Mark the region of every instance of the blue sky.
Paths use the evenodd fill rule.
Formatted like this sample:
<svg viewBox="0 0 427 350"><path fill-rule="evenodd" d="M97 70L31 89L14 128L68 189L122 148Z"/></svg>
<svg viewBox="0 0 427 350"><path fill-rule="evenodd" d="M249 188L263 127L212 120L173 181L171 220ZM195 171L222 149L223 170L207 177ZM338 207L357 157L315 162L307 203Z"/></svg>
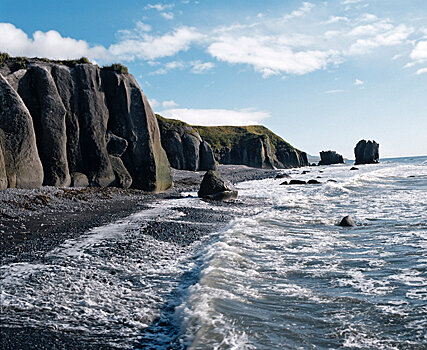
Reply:
<svg viewBox="0 0 427 350"><path fill-rule="evenodd" d="M0 0L0 50L16 56L34 56L54 58L73 58L85 56L101 65L116 62L123 62L137 79L150 100L155 111L168 117L179 118L194 124L210 125L227 124L241 125L257 123L265 125L300 149L316 156L320 150L333 149L353 159L353 149L359 138L374 139L380 143L380 156L427 155L427 0L335 0L325 1L267 0L263 1L215 0L139 1L135 0L73 1L34 1Z"/></svg>

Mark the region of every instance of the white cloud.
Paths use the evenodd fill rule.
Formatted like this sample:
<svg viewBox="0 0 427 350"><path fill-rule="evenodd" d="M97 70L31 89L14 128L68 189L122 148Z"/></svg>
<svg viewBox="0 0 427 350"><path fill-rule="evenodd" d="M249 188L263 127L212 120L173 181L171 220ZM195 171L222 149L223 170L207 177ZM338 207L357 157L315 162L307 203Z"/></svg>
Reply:
<svg viewBox="0 0 427 350"><path fill-rule="evenodd" d="M204 36L193 27L187 27L183 26L176 29L171 33L169 33L159 36L155 36L144 33L140 34L139 38L134 39L124 40L109 47L109 52L116 57L125 60L132 60L136 58L141 59L152 60L163 57L173 56L179 52L188 50L193 43L201 40Z"/></svg>
<svg viewBox="0 0 427 350"><path fill-rule="evenodd" d="M345 90L337 89L333 90L329 90L322 93L327 94L332 94L341 93L345 92Z"/></svg>
<svg viewBox="0 0 427 350"><path fill-rule="evenodd" d="M193 125L215 126L218 125L230 125L239 126L259 124L260 121L266 119L271 115L268 112L258 111L251 109L230 110L222 109L190 109L186 108L184 109L172 109L161 111L160 114L168 118L181 120Z"/></svg>
<svg viewBox="0 0 427 350"><path fill-rule="evenodd" d="M364 83L365 82L356 78L354 82L354 85L359 86L363 85Z"/></svg>
<svg viewBox="0 0 427 350"><path fill-rule="evenodd" d="M422 61L427 60L427 41L419 41L411 53L410 56L413 60L420 61Z"/></svg>
<svg viewBox="0 0 427 350"><path fill-rule="evenodd" d="M348 22L349 20L349 18L344 16L330 16L328 20L322 23L329 24L343 22Z"/></svg>
<svg viewBox="0 0 427 350"><path fill-rule="evenodd" d="M163 12L162 11L161 16L168 20L172 20L174 18L174 14L171 12Z"/></svg>
<svg viewBox="0 0 427 350"><path fill-rule="evenodd" d="M384 31L378 33L378 29L376 27L375 36L370 37L362 39L358 39L355 43L350 46L349 53L352 54L364 54L369 53L372 49L377 48L383 46L396 46L405 43L410 35L414 32L413 28L407 26L403 24L394 27L393 25L390 29L383 27Z"/></svg>
<svg viewBox="0 0 427 350"><path fill-rule="evenodd" d="M360 3L366 0L345 0L341 3L345 5Z"/></svg>
<svg viewBox="0 0 427 350"><path fill-rule="evenodd" d="M170 9L174 7L174 4L149 4L144 8L149 9L154 9L160 12L165 10Z"/></svg>
<svg viewBox="0 0 427 350"><path fill-rule="evenodd" d="M324 51L318 50L294 50L288 46L280 43L280 38L274 37L254 36L250 37L244 36L238 37L226 36L222 36L208 47L208 51L211 55L219 60L231 63L249 64L253 66L255 70L265 74L267 68L271 72L283 72L289 74L303 74L325 68L329 62L334 62L336 54L333 50Z"/></svg>
<svg viewBox="0 0 427 350"><path fill-rule="evenodd" d="M422 68L417 71L416 74L419 75L427 73L427 67L423 68Z"/></svg>
<svg viewBox="0 0 427 350"><path fill-rule="evenodd" d="M109 53L103 46L90 46L85 40L78 40L67 37L63 37L57 31L51 30L47 32L37 31L33 33L33 37L29 38L25 32L9 23L0 23L0 50L6 52L14 56L33 56L62 59L67 59L78 58L85 56L91 59L100 58L109 58Z"/></svg>
<svg viewBox="0 0 427 350"><path fill-rule="evenodd" d="M176 102L172 100L167 100L169 101L163 101L162 103L162 107L165 108L173 108L179 106Z"/></svg>
<svg viewBox="0 0 427 350"><path fill-rule="evenodd" d="M285 15L283 19L286 21L287 21L294 18L302 17L309 12L310 12L315 5L311 3L307 2L303 2L303 4L299 9L295 10L289 14Z"/></svg>
<svg viewBox="0 0 427 350"><path fill-rule="evenodd" d="M214 63L210 62L202 62L199 60L195 61L189 63L193 66L192 67L191 71L196 74L202 74L207 72L214 68Z"/></svg>
<svg viewBox="0 0 427 350"><path fill-rule="evenodd" d="M156 108L160 106L159 100L158 102L157 100L153 98L154 99L149 99L149 102L152 108Z"/></svg>

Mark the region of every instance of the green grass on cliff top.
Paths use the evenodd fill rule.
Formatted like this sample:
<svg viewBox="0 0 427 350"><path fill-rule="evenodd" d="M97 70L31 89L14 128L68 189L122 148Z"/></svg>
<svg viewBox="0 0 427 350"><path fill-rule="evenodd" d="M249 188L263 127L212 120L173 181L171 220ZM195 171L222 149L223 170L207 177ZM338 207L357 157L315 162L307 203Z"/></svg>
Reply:
<svg viewBox="0 0 427 350"><path fill-rule="evenodd" d="M231 147L238 143L257 137L269 138L273 148L278 151L288 149L295 149L294 147L267 128L261 125L241 126L193 126L181 121L173 119L168 119L156 114L157 118L163 123L167 122L172 126L170 127L177 126L183 127L185 126L194 128L206 142L208 142L214 151L218 151L225 147Z"/></svg>

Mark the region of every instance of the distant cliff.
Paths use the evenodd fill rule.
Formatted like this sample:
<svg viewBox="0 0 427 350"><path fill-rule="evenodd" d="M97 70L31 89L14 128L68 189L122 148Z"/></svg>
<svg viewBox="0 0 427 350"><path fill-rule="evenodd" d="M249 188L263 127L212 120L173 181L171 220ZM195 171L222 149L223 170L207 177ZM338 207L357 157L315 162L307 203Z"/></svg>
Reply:
<svg viewBox="0 0 427 350"><path fill-rule="evenodd" d="M46 59L12 58L0 53L0 189L7 187L34 188L42 185L61 186L106 186L131 187L148 191L161 191L173 186L168 159L162 147L157 120L146 98L133 76L127 73L127 68L118 64L101 68L83 59L76 61L50 61Z"/></svg>
<svg viewBox="0 0 427 350"><path fill-rule="evenodd" d="M192 126L180 121L168 119L158 116L160 125L167 123L170 128L189 134L193 134L197 138L201 137L202 143L204 142L213 152L214 157L219 164L239 164L259 168L286 168L308 166L307 154L298 150L268 129L266 127L257 125L240 127L230 126L217 126L213 127L197 126ZM162 131L162 143L165 148L172 166L182 169L179 164L174 164L168 149L170 135L166 141L163 137L164 133Z"/></svg>

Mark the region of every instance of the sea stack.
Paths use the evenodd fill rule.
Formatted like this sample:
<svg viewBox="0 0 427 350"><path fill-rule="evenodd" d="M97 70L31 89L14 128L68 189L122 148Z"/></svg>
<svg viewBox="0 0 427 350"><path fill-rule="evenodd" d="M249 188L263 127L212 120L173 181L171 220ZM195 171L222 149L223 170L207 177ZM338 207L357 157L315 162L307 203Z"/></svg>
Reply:
<svg viewBox="0 0 427 350"><path fill-rule="evenodd" d="M362 164L372 164L379 163L379 144L372 140L373 141L360 140L357 144L354 150L355 154L355 165Z"/></svg>
<svg viewBox="0 0 427 350"><path fill-rule="evenodd" d="M325 165L340 164L344 163L344 161L343 156L334 151L330 150L326 151L322 151L320 152L320 156L321 160L319 161L318 165Z"/></svg>

